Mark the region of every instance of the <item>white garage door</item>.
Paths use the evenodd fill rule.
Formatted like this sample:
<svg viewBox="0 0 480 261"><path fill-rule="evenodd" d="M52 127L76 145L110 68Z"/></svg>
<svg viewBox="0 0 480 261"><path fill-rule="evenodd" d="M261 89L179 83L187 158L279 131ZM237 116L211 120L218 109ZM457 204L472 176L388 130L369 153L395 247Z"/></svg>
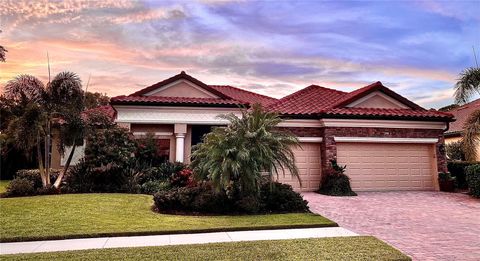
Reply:
<svg viewBox="0 0 480 261"><path fill-rule="evenodd" d="M371 191L394 190L434 190L433 182L434 162L433 145L423 144L398 144L364 143L337 143L337 162L342 165L347 165L346 173L351 179L351 186L354 191Z"/></svg>
<svg viewBox="0 0 480 261"><path fill-rule="evenodd" d="M288 171L285 175L279 173L279 182L290 184L297 191L315 191L319 189L321 178L321 172L320 149L320 143L301 143L301 148L294 149L296 164L299 170L299 175L301 179L302 183L302 188L296 178L292 177Z"/></svg>

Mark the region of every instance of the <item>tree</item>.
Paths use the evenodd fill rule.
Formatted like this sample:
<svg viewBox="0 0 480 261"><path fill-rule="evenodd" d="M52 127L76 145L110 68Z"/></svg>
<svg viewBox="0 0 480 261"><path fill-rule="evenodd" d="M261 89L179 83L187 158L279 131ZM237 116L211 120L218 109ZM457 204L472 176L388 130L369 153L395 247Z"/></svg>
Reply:
<svg viewBox="0 0 480 261"><path fill-rule="evenodd" d="M5 62L6 60L6 52L8 52L4 47L0 45L0 62ZM0 33L2 32L0 29Z"/></svg>
<svg viewBox="0 0 480 261"><path fill-rule="evenodd" d="M480 66L465 69L460 75L460 77L455 86L455 102L459 104L465 103L476 93L480 93ZM462 142L463 150L465 154L466 160L471 161L475 161L477 156L477 152L476 148L480 141L480 109L473 112L469 117L465 123L463 132L462 137Z"/></svg>
<svg viewBox="0 0 480 261"><path fill-rule="evenodd" d="M250 111L243 110L241 118L233 114L221 115L220 117L229 121L228 127L217 127L211 132L205 135L203 143L197 144L193 149L191 166L193 169L197 179L209 179L217 190L225 190L229 194L238 192L244 195L255 195L259 190L259 185L262 175L268 175L271 180L276 175L287 170L295 177L300 180L294 158L293 147L298 146L298 139L293 135L277 128L281 120L277 114L264 111L261 105L256 104Z"/></svg>
<svg viewBox="0 0 480 261"><path fill-rule="evenodd" d="M100 106L104 106L109 104L110 99L107 95L96 92L94 93L90 92L86 92L85 95L85 105L86 109L92 109Z"/></svg>
<svg viewBox="0 0 480 261"><path fill-rule="evenodd" d="M71 146L73 147L63 170L54 183L54 188L59 188L64 175L68 169L75 150L75 147L83 135L85 127L81 114L84 108L84 97L81 85L81 80L75 73L67 72L62 72L55 76L53 80L45 86L38 79L33 76L27 75L21 75L8 82L5 88L5 97L12 100L20 107L25 109L16 118L9 123L8 132L16 142L16 146L23 149L28 152L36 148L37 154L38 165L44 187L50 187L50 157L52 130L52 125L59 122L60 144L58 150L63 152L65 146Z"/></svg>

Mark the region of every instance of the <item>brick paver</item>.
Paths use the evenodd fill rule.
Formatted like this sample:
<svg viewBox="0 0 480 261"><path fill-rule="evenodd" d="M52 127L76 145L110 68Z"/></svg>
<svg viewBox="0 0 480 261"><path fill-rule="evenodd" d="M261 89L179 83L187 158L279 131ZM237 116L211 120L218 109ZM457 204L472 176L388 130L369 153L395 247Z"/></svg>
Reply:
<svg viewBox="0 0 480 261"><path fill-rule="evenodd" d="M412 192L364 192L355 197L333 197L321 195L314 193L304 193L304 198L309 201L311 210L335 221L341 226L363 235L372 235L389 243L411 257L415 260L480 260L480 201L464 194L437 192Z"/></svg>

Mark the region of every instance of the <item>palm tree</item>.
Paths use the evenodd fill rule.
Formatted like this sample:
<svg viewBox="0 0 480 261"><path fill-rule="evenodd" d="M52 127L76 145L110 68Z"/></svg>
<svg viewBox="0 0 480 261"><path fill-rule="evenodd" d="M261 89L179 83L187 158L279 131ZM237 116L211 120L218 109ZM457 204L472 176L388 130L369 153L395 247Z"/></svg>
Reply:
<svg viewBox="0 0 480 261"><path fill-rule="evenodd" d="M267 175L272 180L273 176L287 170L295 177L300 180L294 158L293 147L298 146L298 139L290 133L278 130L278 124L282 121L276 113L265 112L261 106L257 104L249 111L243 110L241 118L233 114L221 115L220 117L229 121L228 126L215 128L212 132L205 135L203 143L194 146L191 165L198 179L204 179L211 180L216 189L231 192L236 190L245 195L258 193L260 181L263 175Z"/></svg>
<svg viewBox="0 0 480 261"><path fill-rule="evenodd" d="M61 138L58 150L63 153L65 146L72 146L71 152L65 165L63 170L54 183L54 187L59 188L64 175L68 169L78 141L83 137L84 125L81 115L84 107L84 101L80 78L76 74L69 72L63 72L55 76L53 80L45 87L36 77L28 75L21 75L8 82L5 88L5 96L15 102L19 107L24 108L23 113L20 115L9 124L9 132L16 142L17 147L29 151L36 148L40 174L41 174L43 186L50 187L50 157L52 129L52 123L57 122L60 118L62 122L59 129ZM44 151L42 159L42 141Z"/></svg>
<svg viewBox="0 0 480 261"><path fill-rule="evenodd" d="M470 98L476 93L480 93L480 66L465 69L460 75L460 77L455 86L455 102L459 104L467 103ZM475 161L477 157L477 152L476 148L480 141L480 110L475 110L469 117L465 123L464 127L464 131L462 135L462 146L465 154L466 160L471 161Z"/></svg>

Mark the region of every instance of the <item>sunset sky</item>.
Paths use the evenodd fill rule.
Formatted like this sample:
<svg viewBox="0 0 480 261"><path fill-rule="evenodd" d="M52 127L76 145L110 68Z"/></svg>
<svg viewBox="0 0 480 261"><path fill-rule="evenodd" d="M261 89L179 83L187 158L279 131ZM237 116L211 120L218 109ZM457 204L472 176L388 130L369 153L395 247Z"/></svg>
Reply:
<svg viewBox="0 0 480 261"><path fill-rule="evenodd" d="M85 85L90 76L89 91L105 92L110 96L128 94L185 70L189 74L208 84L228 84L275 97L280 97L312 84L348 91L378 81L427 108L437 108L451 103L454 83L462 69L475 65L472 46L480 53L480 1L378 1L374 2L320 1L118 1L3 1L0 7L0 44L8 50L6 63L0 63L0 89L9 80L20 74L32 74L45 81L48 76L46 54L48 50L53 74L66 70L79 73Z"/></svg>

